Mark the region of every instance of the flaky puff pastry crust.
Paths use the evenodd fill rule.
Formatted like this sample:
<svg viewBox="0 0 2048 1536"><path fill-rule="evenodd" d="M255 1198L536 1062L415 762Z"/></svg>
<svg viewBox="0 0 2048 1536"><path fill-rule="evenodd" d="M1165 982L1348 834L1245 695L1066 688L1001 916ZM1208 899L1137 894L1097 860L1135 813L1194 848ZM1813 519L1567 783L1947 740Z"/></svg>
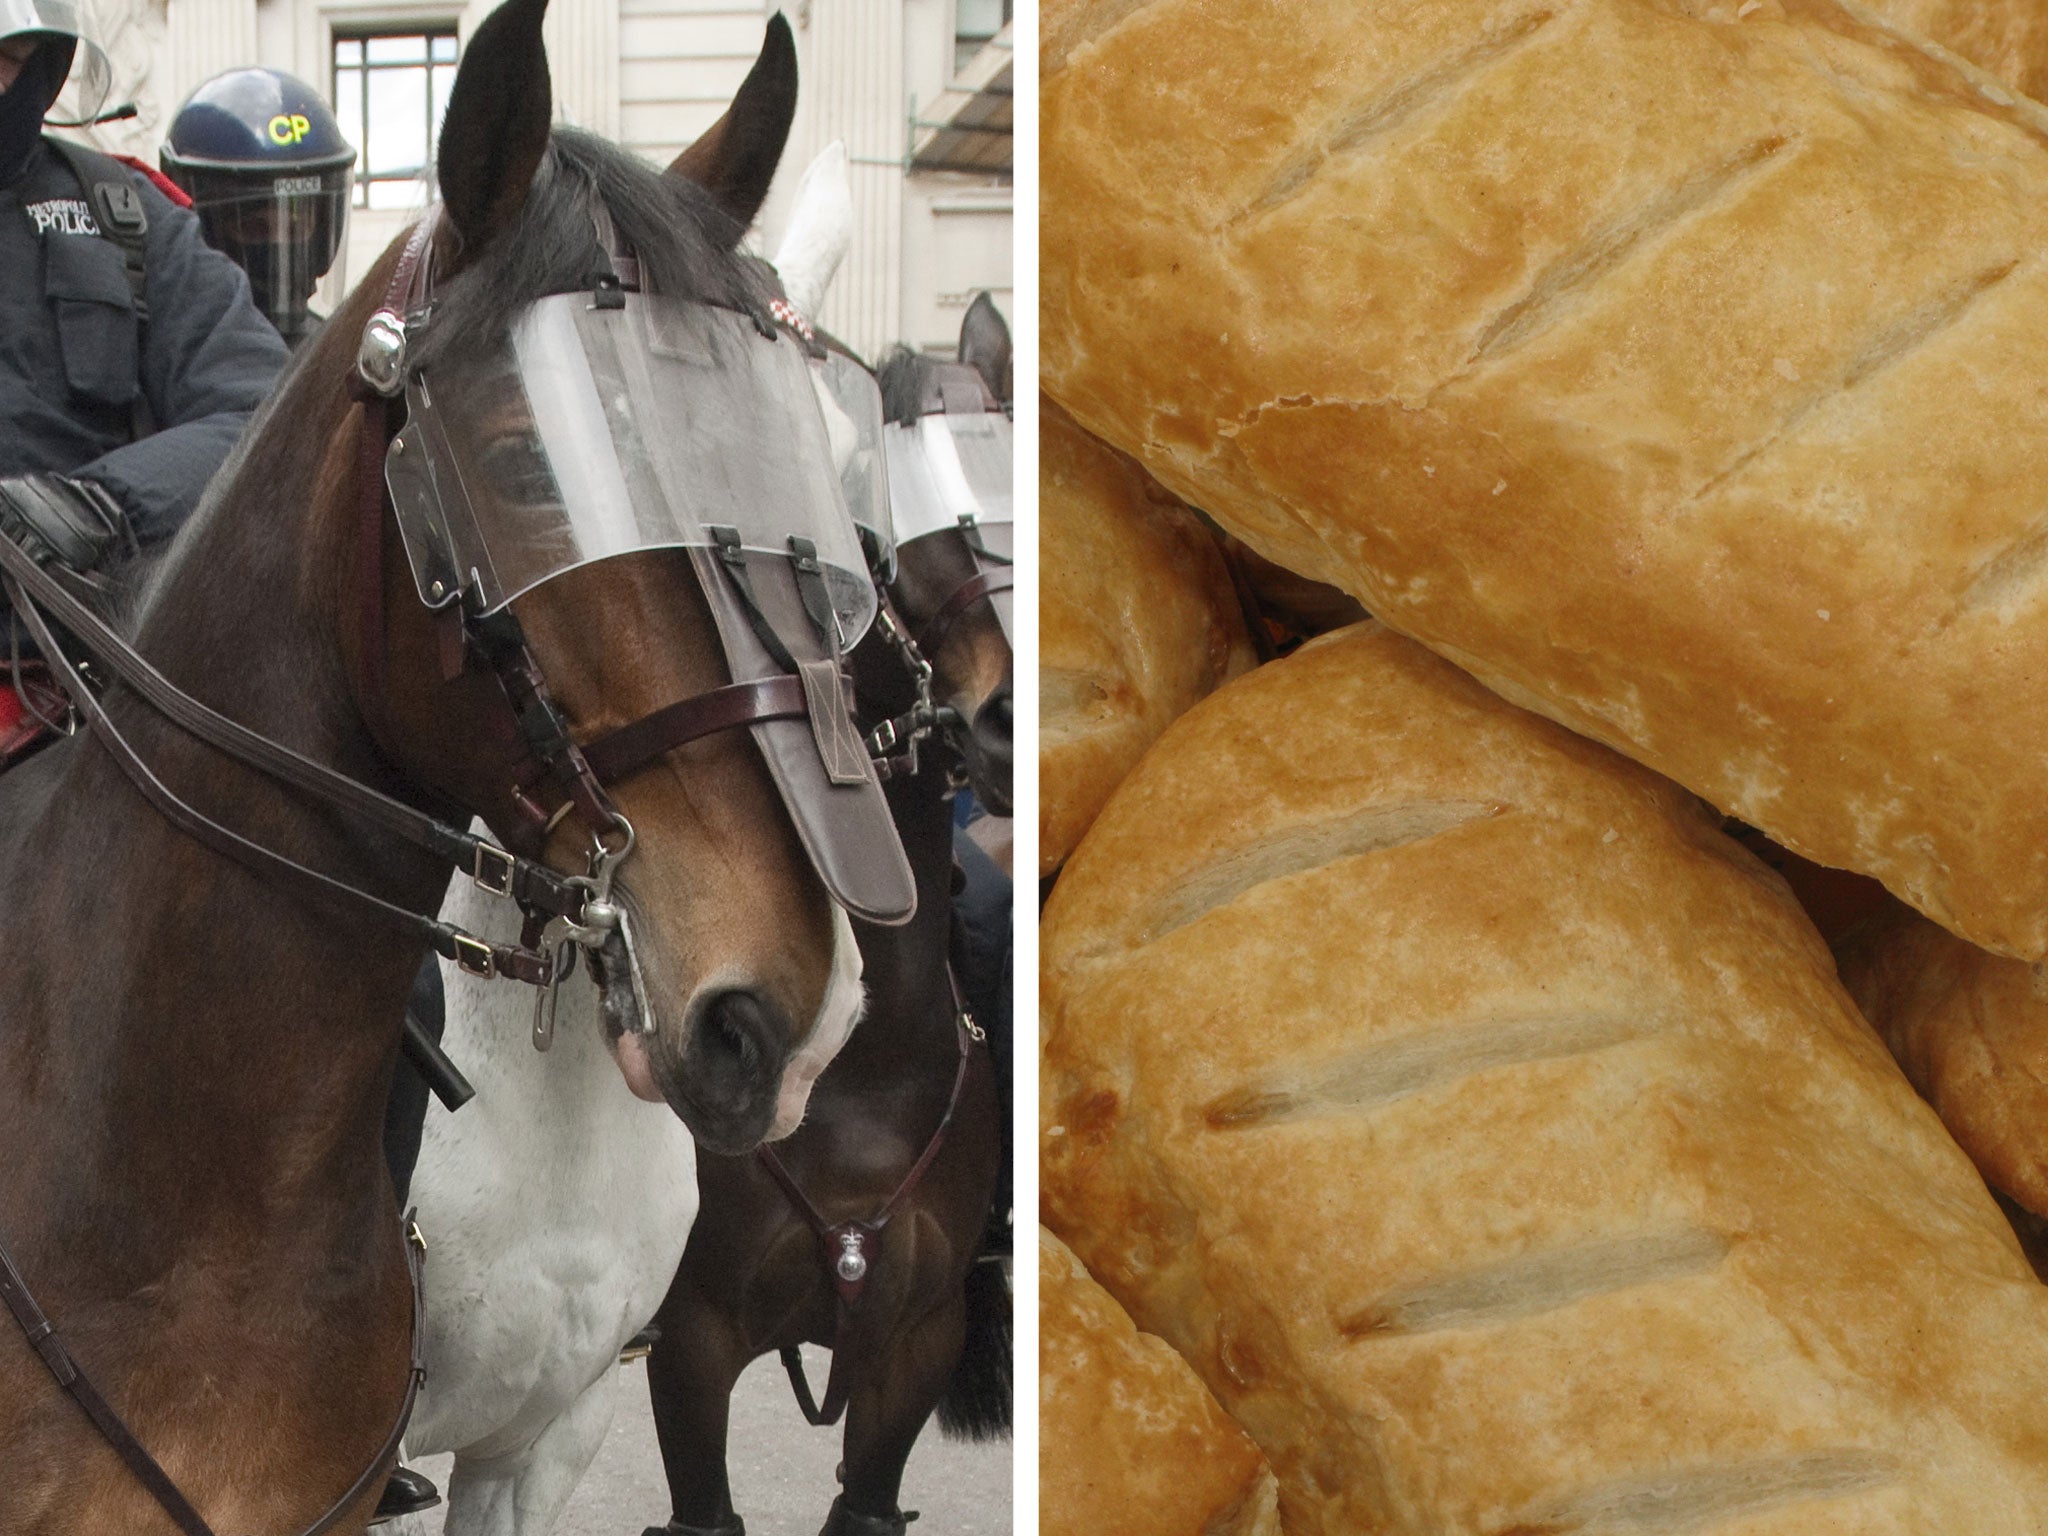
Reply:
<svg viewBox="0 0 2048 1536"><path fill-rule="evenodd" d="M1045 1217L1142 1328L1170 1341L1273 1462L1288 1532L1475 1536L1711 1532L1725 1536L2038 1536L2048 1505L2048 1300L1980 1180L1841 991L1830 957L1786 890L1677 786L1494 697L1459 671L1385 629L1363 626L1327 637L1222 689L1171 727L1107 806L1053 891L1043 926Z"/></svg>
<svg viewBox="0 0 2048 1536"><path fill-rule="evenodd" d="M1080 430L1057 406L1040 402L1040 874L1049 874L1065 859L1118 782L1171 720L1228 678L1248 669L1256 660L1231 580L1213 536L1189 510L1125 457Z"/></svg>
<svg viewBox="0 0 2048 1536"><path fill-rule="evenodd" d="M1991 1186L2037 1216L2048 1217L2048 965L2031 965L1986 953L1895 903L1887 912L1848 935L1837 948L1841 978L1865 1016L1886 1040L1899 1064Z"/></svg>
<svg viewBox="0 0 2048 1536"><path fill-rule="evenodd" d="M1276 1488L1265 1460L1183 1361L1161 1339L1140 1332L1064 1244L1040 1228L1039 1536L1279 1536Z"/></svg>
<svg viewBox="0 0 2048 1536"><path fill-rule="evenodd" d="M1827 0L1057 0L1046 11L1041 133L1043 385L1082 422L1270 557L1356 593L1372 613L1469 669L1500 693L1630 753L1820 863L1863 871L1980 945L2031 958L2048 953L2048 294L2048 114L1968 65Z"/></svg>
<svg viewBox="0 0 2048 1536"><path fill-rule="evenodd" d="M2035 0L1864 0L1872 13L1898 28L1918 34L1953 51L2038 102L2048 98L2048 7Z"/></svg>

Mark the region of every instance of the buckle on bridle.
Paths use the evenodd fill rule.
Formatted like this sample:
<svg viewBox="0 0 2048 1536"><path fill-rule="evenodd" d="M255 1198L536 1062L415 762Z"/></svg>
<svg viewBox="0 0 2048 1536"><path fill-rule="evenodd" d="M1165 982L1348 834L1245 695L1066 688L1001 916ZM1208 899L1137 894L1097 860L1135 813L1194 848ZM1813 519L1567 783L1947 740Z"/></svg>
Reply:
<svg viewBox="0 0 2048 1536"><path fill-rule="evenodd" d="M453 940L455 952L453 958L458 968L465 973L483 979L492 979L497 971L490 945L469 935L457 933Z"/></svg>
<svg viewBox="0 0 2048 1536"><path fill-rule="evenodd" d="M475 847L471 878L477 887L491 894L508 899L512 896L517 861L511 854L491 844L480 842Z"/></svg>

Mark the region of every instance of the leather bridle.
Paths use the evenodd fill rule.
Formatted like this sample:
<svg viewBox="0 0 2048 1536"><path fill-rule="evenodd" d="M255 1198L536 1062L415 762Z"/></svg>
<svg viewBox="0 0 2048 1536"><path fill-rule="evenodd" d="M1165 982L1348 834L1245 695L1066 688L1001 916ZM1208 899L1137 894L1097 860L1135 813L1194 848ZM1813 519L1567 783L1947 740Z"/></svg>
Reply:
<svg viewBox="0 0 2048 1536"><path fill-rule="evenodd" d="M876 627L901 658L917 689L916 703L908 710L873 727L865 739L878 776L885 781L921 772L920 746L937 730L954 737L967 728L957 711L937 704L933 688L935 670L930 658L938 652L956 622L978 604L1014 587L1014 573L1008 559L985 548L978 538L969 540L978 570L958 584L915 634L897 611L886 585L877 580L878 605Z"/></svg>

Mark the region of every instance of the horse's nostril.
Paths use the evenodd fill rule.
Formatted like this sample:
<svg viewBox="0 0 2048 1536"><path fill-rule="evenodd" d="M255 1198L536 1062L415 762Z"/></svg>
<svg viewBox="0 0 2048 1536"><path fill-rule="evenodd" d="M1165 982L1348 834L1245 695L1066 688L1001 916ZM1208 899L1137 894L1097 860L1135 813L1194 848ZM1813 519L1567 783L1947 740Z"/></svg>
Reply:
<svg viewBox="0 0 2048 1536"><path fill-rule="evenodd" d="M976 713L973 723L973 731L976 736L992 744L1008 747L1013 738L1013 702L1010 690L1005 688L989 698Z"/></svg>
<svg viewBox="0 0 2048 1536"><path fill-rule="evenodd" d="M730 988L704 994L691 1008L679 1076L699 1118L686 1117L701 1143L718 1152L744 1150L764 1133L772 1119L783 1074L795 1044L791 1025L781 1008L762 994L749 988Z"/></svg>
<svg viewBox="0 0 2048 1536"><path fill-rule="evenodd" d="M758 1061L760 1052L756 1038L741 1022L737 1015L741 1010L740 1005L726 1000L746 994L728 994L714 1005L708 1026L715 1032L717 1044L724 1048L742 1068L750 1068Z"/></svg>

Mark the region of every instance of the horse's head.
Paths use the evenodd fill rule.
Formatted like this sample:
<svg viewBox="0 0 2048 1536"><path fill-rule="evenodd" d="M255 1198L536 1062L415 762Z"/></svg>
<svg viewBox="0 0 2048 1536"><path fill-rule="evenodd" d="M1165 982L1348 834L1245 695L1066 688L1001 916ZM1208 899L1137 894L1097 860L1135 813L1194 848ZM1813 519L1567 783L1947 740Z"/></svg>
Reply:
<svg viewBox="0 0 2048 1536"><path fill-rule="evenodd" d="M934 698L946 715L977 797L995 814L1008 815L1011 807L1013 678L1011 562L1014 558L1011 420L1007 409L1011 349L1007 327L986 294L978 297L963 324L958 361L950 364L900 349L883 364L880 376L887 428L894 566L886 587L903 626L932 667Z"/></svg>
<svg viewBox="0 0 2048 1536"><path fill-rule="evenodd" d="M766 195L795 107L794 41L779 15L749 78L722 121L664 173L573 130L553 132L540 0L507 0L465 50L438 149L442 212L407 255L388 255L330 327L353 349L380 304L408 312L402 342L383 354L393 427L402 381L404 430L368 464L388 475L393 508L362 558L363 631L347 667L379 745L413 784L484 818L507 847L592 881L584 914L549 934L596 973L622 1071L637 1094L668 1101L708 1148L731 1153L794 1128L809 1090L859 1013L858 961L838 899L861 916L900 921L910 908L908 872L839 696L837 653L864 621L857 543L846 518L804 348L775 324L766 290L736 245Z"/></svg>

